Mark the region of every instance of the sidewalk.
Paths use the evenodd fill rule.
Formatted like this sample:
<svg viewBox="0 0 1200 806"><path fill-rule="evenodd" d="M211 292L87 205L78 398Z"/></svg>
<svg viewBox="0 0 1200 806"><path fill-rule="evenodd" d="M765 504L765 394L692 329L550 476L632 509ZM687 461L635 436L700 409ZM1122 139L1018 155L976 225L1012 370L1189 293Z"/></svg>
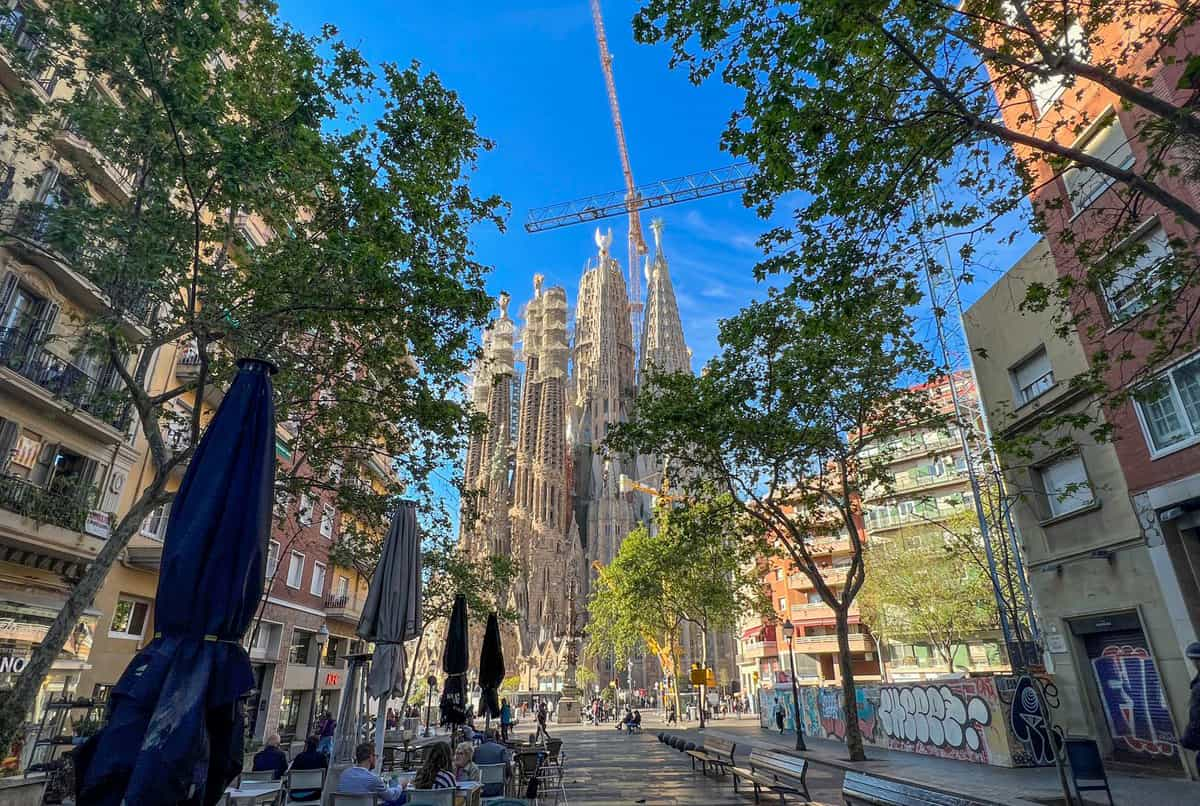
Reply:
<svg viewBox="0 0 1200 806"><path fill-rule="evenodd" d="M997 806L1031 806L1035 804L1061 802L1062 795L1055 768L1004 768L891 750L867 745L867 762L855 763L848 760L844 744L830 740L806 738L807 752L798 754L815 764L866 772L893 780L928 785L948 792L990 801ZM1109 780L1116 806L1197 806L1200 802L1200 783L1180 779L1109 772ZM721 736L737 743L739 754L754 747L794 752L795 734L769 731L758 726L757 720L730 718L709 722L704 734ZM662 731L700 736L695 722L669 728L655 720L646 724L646 732L653 734ZM1108 805L1103 793L1091 792L1087 802Z"/></svg>

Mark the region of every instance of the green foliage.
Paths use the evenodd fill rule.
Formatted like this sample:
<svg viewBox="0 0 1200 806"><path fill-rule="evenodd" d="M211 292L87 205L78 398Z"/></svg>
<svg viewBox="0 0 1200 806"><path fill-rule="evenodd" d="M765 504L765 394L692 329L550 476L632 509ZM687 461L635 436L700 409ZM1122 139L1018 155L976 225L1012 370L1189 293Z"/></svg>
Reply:
<svg viewBox="0 0 1200 806"><path fill-rule="evenodd" d="M969 637L996 626L995 602L992 584L985 568L975 563L964 548L936 533L882 541L872 541L865 554L866 578L859 596L859 605L865 622L883 639L915 638L930 641L952 673L954 656Z"/></svg>
<svg viewBox="0 0 1200 806"><path fill-rule="evenodd" d="M587 651L592 658L615 654L618 667L639 650L646 649L658 656L665 668L674 669L680 660L678 643L681 626L690 623L704 631L733 627L739 614L749 611L768 613L771 609L758 581L756 559L768 550L759 523L745 516L729 496L704 485L696 485L696 498L660 500L655 509L654 530L641 525L626 537L612 563L601 570L588 603L589 613Z"/></svg>
<svg viewBox="0 0 1200 806"><path fill-rule="evenodd" d="M71 94L50 104L30 105L25 128L8 130L15 151L43 155L66 121L98 158L63 160L62 203L53 210L52 239L20 225L48 212L37 205L0 218L0 229L36 248L69 258L72 268L107 294L112 306L80 324L82 344L115 372L113 391L148 445L153 479L115 529L38 651L51 660L121 550L151 508L172 499L166 480L191 457L210 410L195 402L230 383L238 357L264 357L276 363L277 419L287 429L289 461L281 463L277 484L281 493L327 493L372 536L399 495L419 500L430 521L444 530L450 519L430 485L431 474L463 446L470 421L463 409L462 379L474 355L473 333L485 322L491 303L483 283L488 268L473 258L471 235L477 225L502 226L503 203L474 193L467 182L479 152L491 148L454 92L417 64L371 66L330 27L309 38L275 19L272 3L230 0L191 4L123 1L61 0L36 22ZM176 346L195 351L190 375L162 392L146 389L156 361L176 361ZM34 658L14 695L23 714L49 664ZM456 583L470 577L459 558L437 554L430 564Z"/></svg>
<svg viewBox="0 0 1200 806"><path fill-rule="evenodd" d="M1176 179L1200 177L1200 113L1190 101L1170 99L1153 89L1156 74L1182 59L1190 76L1198 70L1184 40L1200 18L1196 4L1106 0L1077 4L1048 0L968 0L959 4L908 0L807 0L782 7L759 0L645 0L633 23L639 41L669 45L672 66L685 69L695 83L717 77L736 91L743 102L730 117L721 145L757 169L745 199L765 214L798 200L790 220L763 235L759 243L769 255L757 268L760 276L776 272L835 287L845 243L857 244L875 276L907 278L928 270L945 286L965 284L991 271L995 244L1007 244L1033 230L1055 232L1052 245L1064 281L1031 295L1030 304L1053 307L1062 337L1078 329L1089 351L1090 367L1070 382L1111 409L1127 403L1139 380L1169 358L1194 351L1198 341L1191 304L1180 305L1180 288L1195 287L1200 276L1200 209ZM1079 100L1098 86L1115 97L1126 135L1146 146L1132 166L1087 154L1073 143L1103 115L1104 105ZM1078 221L1058 177L1080 163L1113 182L1111 193ZM1134 269L1144 249L1127 241L1156 209L1172 236L1172 256ZM1110 316L1102 289L1121 274L1145 306L1130 317ZM1030 94L1031 85L1064 86L1042 115ZM1098 411L1083 426L1063 419L1063 425L1108 437Z"/></svg>

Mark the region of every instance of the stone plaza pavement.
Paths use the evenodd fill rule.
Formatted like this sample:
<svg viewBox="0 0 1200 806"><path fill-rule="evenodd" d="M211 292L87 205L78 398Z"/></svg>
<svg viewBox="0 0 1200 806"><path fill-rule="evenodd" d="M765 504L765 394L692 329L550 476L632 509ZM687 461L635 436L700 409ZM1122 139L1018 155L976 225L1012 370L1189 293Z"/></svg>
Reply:
<svg viewBox="0 0 1200 806"><path fill-rule="evenodd" d="M595 806L676 806L753 806L753 795L735 794L729 775L717 779L692 770L688 757L658 742L655 735L660 727L630 736L609 725L551 726L551 736L563 738L566 758L565 784L567 804ZM807 777L810 793L816 803L842 806L840 792L842 773L836 768L814 766ZM555 802L547 791L538 803L551 805ZM777 798L763 797L762 804L778 803ZM738 761L745 760L740 752ZM789 799L790 804L800 802Z"/></svg>
<svg viewBox="0 0 1200 806"><path fill-rule="evenodd" d="M1055 768L1002 768L885 749L867 745L868 762L852 763L848 761L844 745L835 741L809 738L806 743L810 750L799 754L809 759L812 772L854 769L896 780L923 784L948 792L968 796L1002 806L1030 806L1061 801L1061 793ZM1178 778L1132 774L1122 771L1109 770L1109 777L1115 803L1119 806L1200 806L1200 783ZM736 719L728 717L710 722L705 733L718 734L738 743L737 756L756 747L794 752L794 734L764 730L751 718ZM667 728L655 718L646 722L647 733L653 738L661 730L690 735L693 740L702 736L694 722L678 728ZM1108 804L1103 793L1085 793L1089 804ZM815 800L829 799L813 790Z"/></svg>

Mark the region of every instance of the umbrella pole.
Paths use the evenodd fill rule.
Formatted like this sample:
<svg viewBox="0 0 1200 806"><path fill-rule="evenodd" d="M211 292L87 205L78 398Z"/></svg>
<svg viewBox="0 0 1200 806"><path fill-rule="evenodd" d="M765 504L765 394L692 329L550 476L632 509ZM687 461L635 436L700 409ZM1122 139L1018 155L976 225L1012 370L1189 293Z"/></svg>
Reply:
<svg viewBox="0 0 1200 806"><path fill-rule="evenodd" d="M377 773L382 777L382 770L384 745L386 726L386 702L390 693L380 696L377 709L376 722L375 750L378 768Z"/></svg>

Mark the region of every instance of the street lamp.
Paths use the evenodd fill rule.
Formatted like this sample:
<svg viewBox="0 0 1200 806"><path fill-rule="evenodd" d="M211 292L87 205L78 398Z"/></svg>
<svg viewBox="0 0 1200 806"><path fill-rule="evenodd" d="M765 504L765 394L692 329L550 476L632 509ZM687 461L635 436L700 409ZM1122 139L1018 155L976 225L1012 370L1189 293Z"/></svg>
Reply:
<svg viewBox="0 0 1200 806"><path fill-rule="evenodd" d="M426 679L427 689L427 704L424 736L430 736L430 723L432 695L437 685L437 679L435 675L429 674Z"/></svg>
<svg viewBox="0 0 1200 806"><path fill-rule="evenodd" d="M788 646L791 670L791 675L794 703L794 713L796 729L796 744L795 748L798 752L807 750L803 737L797 680L793 644L793 639L795 632L795 628L790 619L783 623L783 633Z"/></svg>
<svg viewBox="0 0 1200 806"><path fill-rule="evenodd" d="M317 657L314 672L312 695L307 731L305 737L313 734L318 701L319 683L319 678L322 656L330 635L327 626L323 623L318 630L315 636L317 647Z"/></svg>

